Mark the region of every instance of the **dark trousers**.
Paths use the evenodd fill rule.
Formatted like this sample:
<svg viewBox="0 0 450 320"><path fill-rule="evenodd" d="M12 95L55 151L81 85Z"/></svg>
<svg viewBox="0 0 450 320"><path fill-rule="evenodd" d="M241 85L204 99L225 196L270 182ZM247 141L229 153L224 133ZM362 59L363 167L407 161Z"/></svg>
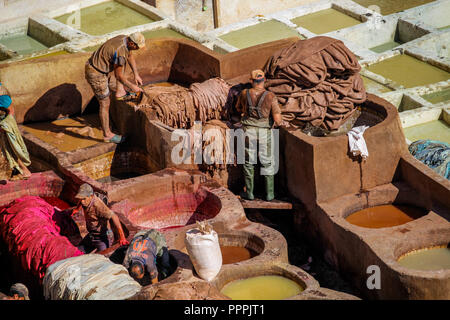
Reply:
<svg viewBox="0 0 450 320"><path fill-rule="evenodd" d="M97 249L97 252L102 251L106 249L110 246L108 237L106 233L105 234L95 235L90 234L86 235L84 239L81 241L79 247L78 245L79 250L83 251L85 253L89 253L93 251L95 249Z"/></svg>

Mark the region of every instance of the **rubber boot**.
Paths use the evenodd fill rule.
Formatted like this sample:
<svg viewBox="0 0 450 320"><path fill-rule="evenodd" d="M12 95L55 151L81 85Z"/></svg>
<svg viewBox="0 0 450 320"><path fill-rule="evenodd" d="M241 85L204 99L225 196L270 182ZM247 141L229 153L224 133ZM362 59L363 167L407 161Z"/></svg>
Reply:
<svg viewBox="0 0 450 320"><path fill-rule="evenodd" d="M249 200L254 200L254 196L253 192L254 188L254 169L253 165L244 165L243 168L244 178L246 190L246 192L241 192L241 197L246 199Z"/></svg>
<svg viewBox="0 0 450 320"><path fill-rule="evenodd" d="M267 201L271 201L275 198L274 191L274 175L265 175L264 178L265 182L266 200Z"/></svg>

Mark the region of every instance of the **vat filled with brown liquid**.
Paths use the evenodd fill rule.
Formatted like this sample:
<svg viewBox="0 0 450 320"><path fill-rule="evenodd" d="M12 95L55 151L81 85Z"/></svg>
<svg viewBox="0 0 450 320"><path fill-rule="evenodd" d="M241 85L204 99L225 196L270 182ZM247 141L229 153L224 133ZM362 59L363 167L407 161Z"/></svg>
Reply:
<svg viewBox="0 0 450 320"><path fill-rule="evenodd" d="M423 216L428 212L425 209L407 205L399 205L389 204L387 205L382 205L364 209L351 214L345 218L351 224L367 228L382 228L398 226L414 220Z"/></svg>
<svg viewBox="0 0 450 320"><path fill-rule="evenodd" d="M256 252L250 249L244 247L234 246L221 246L222 258L222 264L230 264L239 262L247 260L252 258L256 256L257 254Z"/></svg>

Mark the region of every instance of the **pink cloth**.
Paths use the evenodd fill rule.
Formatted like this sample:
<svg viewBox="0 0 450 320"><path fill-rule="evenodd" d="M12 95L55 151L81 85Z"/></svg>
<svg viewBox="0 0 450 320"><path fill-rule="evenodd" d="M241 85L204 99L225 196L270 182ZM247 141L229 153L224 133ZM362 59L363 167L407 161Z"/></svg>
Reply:
<svg viewBox="0 0 450 320"><path fill-rule="evenodd" d="M19 261L25 273L30 273L42 280L48 267L55 262L71 257L82 255L83 253L70 243L66 237L60 235L61 230L54 220L54 214L61 214L54 207L39 197L35 196L25 196L15 200L7 206L0 208L0 233L8 248L11 255Z"/></svg>

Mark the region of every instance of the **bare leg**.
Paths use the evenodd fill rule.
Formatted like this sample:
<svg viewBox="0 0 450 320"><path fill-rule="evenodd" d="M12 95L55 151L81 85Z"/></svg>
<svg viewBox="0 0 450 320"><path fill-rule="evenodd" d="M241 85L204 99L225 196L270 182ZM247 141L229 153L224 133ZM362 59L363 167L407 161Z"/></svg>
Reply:
<svg viewBox="0 0 450 320"><path fill-rule="evenodd" d="M110 129L109 121L109 117L110 99L108 96L107 98L99 100L100 107L100 111L99 113L102 127L103 133L105 139L109 139L113 137L114 135Z"/></svg>
<svg viewBox="0 0 450 320"><path fill-rule="evenodd" d="M26 177L30 177L32 175L28 168L26 167L20 159L18 159L17 162L18 163L20 167L23 172L23 176Z"/></svg>

